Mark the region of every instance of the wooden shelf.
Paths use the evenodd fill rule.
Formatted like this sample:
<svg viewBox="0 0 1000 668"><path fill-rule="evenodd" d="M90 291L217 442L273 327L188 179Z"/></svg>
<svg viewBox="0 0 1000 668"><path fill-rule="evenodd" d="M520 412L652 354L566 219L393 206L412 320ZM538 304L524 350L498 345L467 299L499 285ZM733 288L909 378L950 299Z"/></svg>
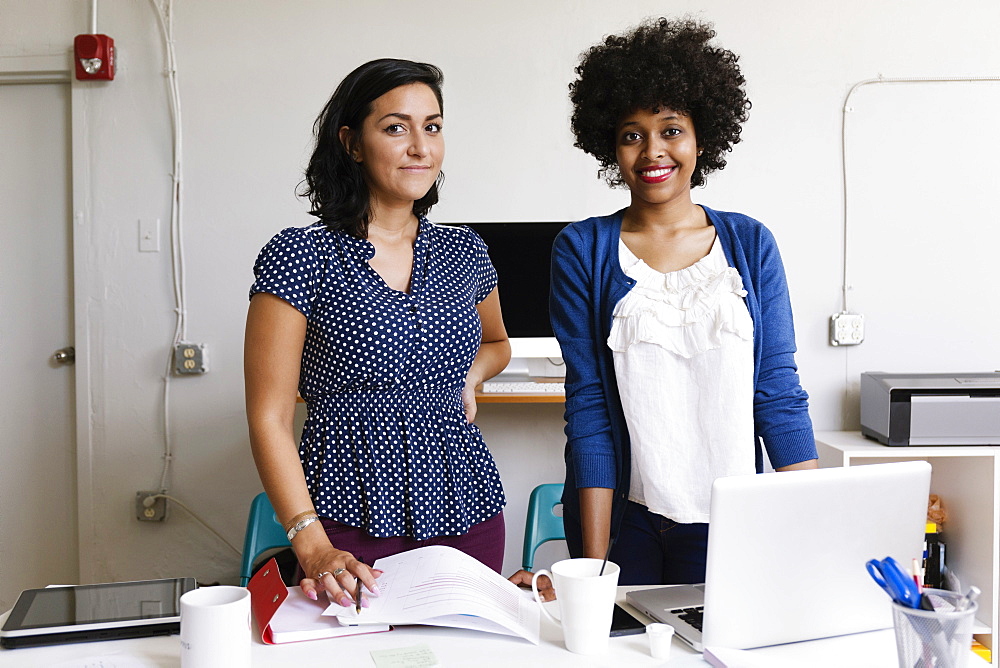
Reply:
<svg viewBox="0 0 1000 668"><path fill-rule="evenodd" d="M476 396L477 403L513 403L518 404L541 403L562 403L566 400L563 393L552 393L540 394L536 393L528 394L506 393L485 393L477 391Z"/></svg>

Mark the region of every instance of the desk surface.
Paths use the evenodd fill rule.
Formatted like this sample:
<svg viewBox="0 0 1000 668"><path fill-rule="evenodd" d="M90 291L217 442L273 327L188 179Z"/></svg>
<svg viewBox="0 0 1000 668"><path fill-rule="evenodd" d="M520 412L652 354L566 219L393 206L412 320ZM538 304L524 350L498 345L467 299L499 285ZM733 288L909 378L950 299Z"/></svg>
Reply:
<svg viewBox="0 0 1000 668"><path fill-rule="evenodd" d="M458 666L496 667L525 666L604 668L668 665L672 668L704 668L710 664L679 640L674 640L670 661L666 664L650 657L646 636L641 634L610 639L608 652L601 656L582 656L570 653L564 648L560 629L542 616L541 643L537 647L524 640L493 634L456 629L423 626L397 627L393 632L269 646L254 637L253 666L257 668L323 664L364 667L374 666L369 651L427 645L443 667ZM0 668L31 666L57 666L61 668L89 668L98 665L108 668L176 668L179 664L179 637L173 636L0 651ZM887 630L742 652L742 668L798 668L807 665L813 668L841 668L846 665L858 668L883 668L897 665L893 630ZM619 602L641 619L647 619L624 602L625 591L636 587L619 587ZM979 663L970 662L970 666L987 665L973 654Z"/></svg>

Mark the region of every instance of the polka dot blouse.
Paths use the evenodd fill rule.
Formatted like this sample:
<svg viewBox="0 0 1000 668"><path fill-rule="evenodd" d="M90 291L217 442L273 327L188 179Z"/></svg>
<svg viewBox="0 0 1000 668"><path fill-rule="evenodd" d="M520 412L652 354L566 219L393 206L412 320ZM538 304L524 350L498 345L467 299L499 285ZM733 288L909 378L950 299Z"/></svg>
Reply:
<svg viewBox="0 0 1000 668"><path fill-rule="evenodd" d="M421 217L415 245L410 293L391 289L368 264L376 251L370 242L329 230L322 224L282 230L261 250L254 268L256 278L249 295L264 291L283 298L308 319L298 390L309 408L300 446L300 456L310 494L320 515L363 529L374 537L409 536L417 539L466 533L470 527L496 515L506 504L495 462L476 425L466 423L461 397L464 381L481 342L481 324L475 307L497 286L496 274L481 238L468 228L438 226Z"/></svg>

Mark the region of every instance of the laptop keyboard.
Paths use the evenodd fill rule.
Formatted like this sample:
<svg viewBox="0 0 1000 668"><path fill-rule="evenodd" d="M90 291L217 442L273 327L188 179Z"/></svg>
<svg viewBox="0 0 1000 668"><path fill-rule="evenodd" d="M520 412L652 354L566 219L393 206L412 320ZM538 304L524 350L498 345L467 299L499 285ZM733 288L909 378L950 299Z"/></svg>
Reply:
<svg viewBox="0 0 1000 668"><path fill-rule="evenodd" d="M704 608L703 606L697 606L695 607L674 609L670 611L699 631L702 631Z"/></svg>

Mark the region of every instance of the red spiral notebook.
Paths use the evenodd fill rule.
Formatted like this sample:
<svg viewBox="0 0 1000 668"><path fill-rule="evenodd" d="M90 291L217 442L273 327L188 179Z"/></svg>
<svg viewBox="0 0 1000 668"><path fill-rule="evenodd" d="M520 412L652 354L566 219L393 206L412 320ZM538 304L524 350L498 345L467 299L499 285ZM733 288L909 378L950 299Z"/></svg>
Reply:
<svg viewBox="0 0 1000 668"><path fill-rule="evenodd" d="M247 587L251 594L251 607L264 644L277 644L390 631L391 625L346 626L339 624L336 617L321 615L328 604L322 596L320 601L314 601L305 596L299 587L287 587L281 578L276 560L272 558L257 571L250 580Z"/></svg>

